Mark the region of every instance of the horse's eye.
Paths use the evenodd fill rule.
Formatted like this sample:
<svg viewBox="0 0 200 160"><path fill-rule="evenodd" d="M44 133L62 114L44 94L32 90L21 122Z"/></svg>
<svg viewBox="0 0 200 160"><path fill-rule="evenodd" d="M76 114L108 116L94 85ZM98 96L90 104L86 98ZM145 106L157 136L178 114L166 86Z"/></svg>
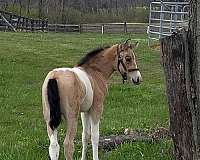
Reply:
<svg viewBox="0 0 200 160"><path fill-rule="evenodd" d="M131 57L128 56L124 58L127 60L125 61L130 62L131 61Z"/></svg>

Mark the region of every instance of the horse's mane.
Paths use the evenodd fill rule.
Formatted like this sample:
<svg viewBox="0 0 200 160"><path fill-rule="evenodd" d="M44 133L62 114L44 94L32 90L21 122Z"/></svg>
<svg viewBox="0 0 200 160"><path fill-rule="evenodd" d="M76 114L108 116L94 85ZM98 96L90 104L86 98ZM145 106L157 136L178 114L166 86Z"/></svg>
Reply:
<svg viewBox="0 0 200 160"><path fill-rule="evenodd" d="M110 46L107 46L103 47L97 48L89 52L83 57L81 58L77 65L78 66L80 66L86 63L95 56L101 52L108 48L110 48Z"/></svg>

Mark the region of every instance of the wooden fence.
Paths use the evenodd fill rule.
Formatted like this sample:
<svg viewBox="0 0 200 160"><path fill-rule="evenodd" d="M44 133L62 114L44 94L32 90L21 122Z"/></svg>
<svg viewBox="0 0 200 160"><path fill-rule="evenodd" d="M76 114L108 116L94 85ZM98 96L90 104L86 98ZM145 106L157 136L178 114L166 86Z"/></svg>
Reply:
<svg viewBox="0 0 200 160"><path fill-rule="evenodd" d="M86 32L97 33L103 33L101 34L108 33L146 33L147 28L148 24L144 23L125 23L127 22L121 23L115 23L95 24L78 24L80 25L74 24L48 24L48 20L34 19L17 15L9 12L1 11L0 12L0 30L4 31L8 30L19 31L39 31L60 32L77 32L82 33Z"/></svg>
<svg viewBox="0 0 200 160"><path fill-rule="evenodd" d="M77 25L61 24L48 24L48 31L55 32L78 32L82 33L86 32L95 33L103 33L101 34L108 33L142 33L146 33L147 28L148 24L144 23L128 23L124 22L126 23L114 23L96 24L81 24Z"/></svg>
<svg viewBox="0 0 200 160"><path fill-rule="evenodd" d="M10 30L17 31L15 30L32 31L47 31L48 25L48 20L34 19L21 16L8 12L2 11L0 11L0 30Z"/></svg>

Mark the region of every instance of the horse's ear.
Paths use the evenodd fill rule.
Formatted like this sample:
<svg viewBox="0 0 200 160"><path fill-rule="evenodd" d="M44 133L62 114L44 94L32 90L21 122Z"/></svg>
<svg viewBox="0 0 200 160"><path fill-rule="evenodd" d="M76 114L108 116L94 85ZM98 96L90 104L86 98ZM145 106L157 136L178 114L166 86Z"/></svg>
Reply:
<svg viewBox="0 0 200 160"><path fill-rule="evenodd" d="M130 42L128 42L132 40L131 39L127 39L124 44L125 45L129 45Z"/></svg>
<svg viewBox="0 0 200 160"><path fill-rule="evenodd" d="M132 49L136 49L139 45L139 44L138 40L136 43L132 44L130 44L130 48Z"/></svg>
<svg viewBox="0 0 200 160"><path fill-rule="evenodd" d="M138 41L135 43L131 43L131 41L130 43L131 39L127 39L124 44L124 47L127 48L136 49L138 47L139 43Z"/></svg>
<svg viewBox="0 0 200 160"><path fill-rule="evenodd" d="M121 44L122 50L128 50L126 49L130 48L131 44L130 40L131 42L131 39L127 39L124 43Z"/></svg>

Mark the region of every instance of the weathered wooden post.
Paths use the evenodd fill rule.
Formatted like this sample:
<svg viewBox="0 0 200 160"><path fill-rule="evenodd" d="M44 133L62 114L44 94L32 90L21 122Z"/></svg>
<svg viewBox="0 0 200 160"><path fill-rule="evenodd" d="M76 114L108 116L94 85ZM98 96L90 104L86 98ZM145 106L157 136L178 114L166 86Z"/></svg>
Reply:
<svg viewBox="0 0 200 160"><path fill-rule="evenodd" d="M45 20L43 18L41 21L41 29L43 33L45 29Z"/></svg>
<svg viewBox="0 0 200 160"><path fill-rule="evenodd" d="M167 90L168 101L169 105L170 121L170 127L175 148L175 155L177 160L200 160L200 35L199 37L200 29L200 5L199 1L195 0L190 0L190 20L189 27L188 31L182 30L182 31L172 35L172 36L161 39L161 54L163 66L166 78Z"/></svg>
<svg viewBox="0 0 200 160"><path fill-rule="evenodd" d="M48 31L49 31L48 24L48 19L45 19L45 30Z"/></svg>
<svg viewBox="0 0 200 160"><path fill-rule="evenodd" d="M124 22L124 33L127 33L127 22Z"/></svg>
<svg viewBox="0 0 200 160"><path fill-rule="evenodd" d="M34 29L34 20L32 19L30 19L31 23L31 30L33 33Z"/></svg>
<svg viewBox="0 0 200 160"><path fill-rule="evenodd" d="M13 16L11 12L9 15L9 20L8 20L11 25L13 26Z"/></svg>
<svg viewBox="0 0 200 160"><path fill-rule="evenodd" d="M104 34L104 24L102 24L101 27L101 34Z"/></svg>
<svg viewBox="0 0 200 160"><path fill-rule="evenodd" d="M26 33L29 29L29 19L27 18L25 19L26 27Z"/></svg>
<svg viewBox="0 0 200 160"><path fill-rule="evenodd" d="M79 24L79 33L82 33L82 24Z"/></svg>
<svg viewBox="0 0 200 160"><path fill-rule="evenodd" d="M21 17L22 19L22 26L21 30L24 30L25 28L25 17Z"/></svg>

